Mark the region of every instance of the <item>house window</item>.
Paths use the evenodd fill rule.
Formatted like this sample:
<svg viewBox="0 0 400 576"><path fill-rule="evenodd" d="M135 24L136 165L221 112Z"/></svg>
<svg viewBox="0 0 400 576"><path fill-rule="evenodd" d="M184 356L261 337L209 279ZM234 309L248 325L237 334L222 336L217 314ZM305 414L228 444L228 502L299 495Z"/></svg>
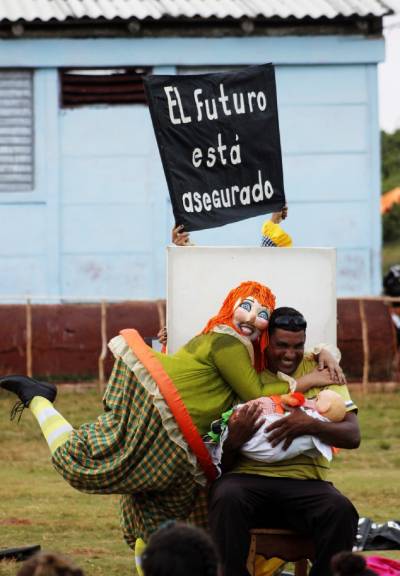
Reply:
<svg viewBox="0 0 400 576"><path fill-rule="evenodd" d="M31 191L34 185L33 178L33 104L32 71L23 71L0 70L0 192L18 192Z"/></svg>
<svg viewBox="0 0 400 576"><path fill-rule="evenodd" d="M60 71L61 87L61 101L62 107L74 107L103 104L108 105L135 104L147 104L142 77L152 72L149 68L124 68L120 69L72 69Z"/></svg>

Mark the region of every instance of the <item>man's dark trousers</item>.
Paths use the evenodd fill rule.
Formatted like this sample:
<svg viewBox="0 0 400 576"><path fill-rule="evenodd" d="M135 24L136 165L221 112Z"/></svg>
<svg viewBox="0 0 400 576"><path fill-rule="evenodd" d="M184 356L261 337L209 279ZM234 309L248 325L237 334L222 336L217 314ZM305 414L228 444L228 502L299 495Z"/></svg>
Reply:
<svg viewBox="0 0 400 576"><path fill-rule="evenodd" d="M209 516L211 532L219 551L225 576L249 576L246 566L250 543L250 529L256 527L278 527L290 529L309 535L313 539L316 550L316 557L309 576L330 576L330 559L336 553L343 550L351 550L357 534L358 514L352 503L329 482L318 480L305 480L286 478L278 478L247 474L227 474L214 483L210 496Z"/></svg>

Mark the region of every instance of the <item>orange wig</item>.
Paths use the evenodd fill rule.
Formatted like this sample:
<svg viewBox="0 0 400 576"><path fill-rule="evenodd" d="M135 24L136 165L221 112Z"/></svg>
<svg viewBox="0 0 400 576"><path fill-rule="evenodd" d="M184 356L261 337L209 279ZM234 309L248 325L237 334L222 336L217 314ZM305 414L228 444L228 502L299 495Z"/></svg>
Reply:
<svg viewBox="0 0 400 576"><path fill-rule="evenodd" d="M250 296L255 298L263 306L267 307L271 313L275 306L275 296L267 287L257 282L252 281L248 281L242 283L238 286L230 291L224 301L217 315L211 318L201 333L209 333L216 325L223 324L229 326L239 333L233 322L233 315L237 301L241 301ZM255 355L255 367L258 372L262 371L265 367L264 352L268 344L268 334L266 329L257 341L253 343Z"/></svg>

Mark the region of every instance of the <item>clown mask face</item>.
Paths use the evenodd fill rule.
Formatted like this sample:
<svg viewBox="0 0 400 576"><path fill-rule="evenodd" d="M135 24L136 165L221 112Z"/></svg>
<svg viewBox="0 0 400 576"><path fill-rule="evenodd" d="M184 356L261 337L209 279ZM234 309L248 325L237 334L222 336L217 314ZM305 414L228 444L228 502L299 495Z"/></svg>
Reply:
<svg viewBox="0 0 400 576"><path fill-rule="evenodd" d="M233 315L233 323L240 334L248 338L252 341L256 340L263 331L267 329L270 313L269 309L261 305L253 296L249 296L244 299L237 301Z"/></svg>

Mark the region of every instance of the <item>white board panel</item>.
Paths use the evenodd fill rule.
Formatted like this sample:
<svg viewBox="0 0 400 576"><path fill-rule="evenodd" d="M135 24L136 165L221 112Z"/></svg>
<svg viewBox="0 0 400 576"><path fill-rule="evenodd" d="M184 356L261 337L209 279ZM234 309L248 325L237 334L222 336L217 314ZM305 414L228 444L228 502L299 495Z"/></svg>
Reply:
<svg viewBox="0 0 400 576"><path fill-rule="evenodd" d="M244 281L253 280L263 283L269 287L277 297L277 306L291 306L303 313L308 323L307 334L307 346L323 342L336 343L336 257L335 250L331 248L293 248L289 249L244 247L181 247L169 246L167 249L168 261L167 310L168 348L170 353L174 352L192 337L201 331L210 317L216 314L229 290Z"/></svg>

